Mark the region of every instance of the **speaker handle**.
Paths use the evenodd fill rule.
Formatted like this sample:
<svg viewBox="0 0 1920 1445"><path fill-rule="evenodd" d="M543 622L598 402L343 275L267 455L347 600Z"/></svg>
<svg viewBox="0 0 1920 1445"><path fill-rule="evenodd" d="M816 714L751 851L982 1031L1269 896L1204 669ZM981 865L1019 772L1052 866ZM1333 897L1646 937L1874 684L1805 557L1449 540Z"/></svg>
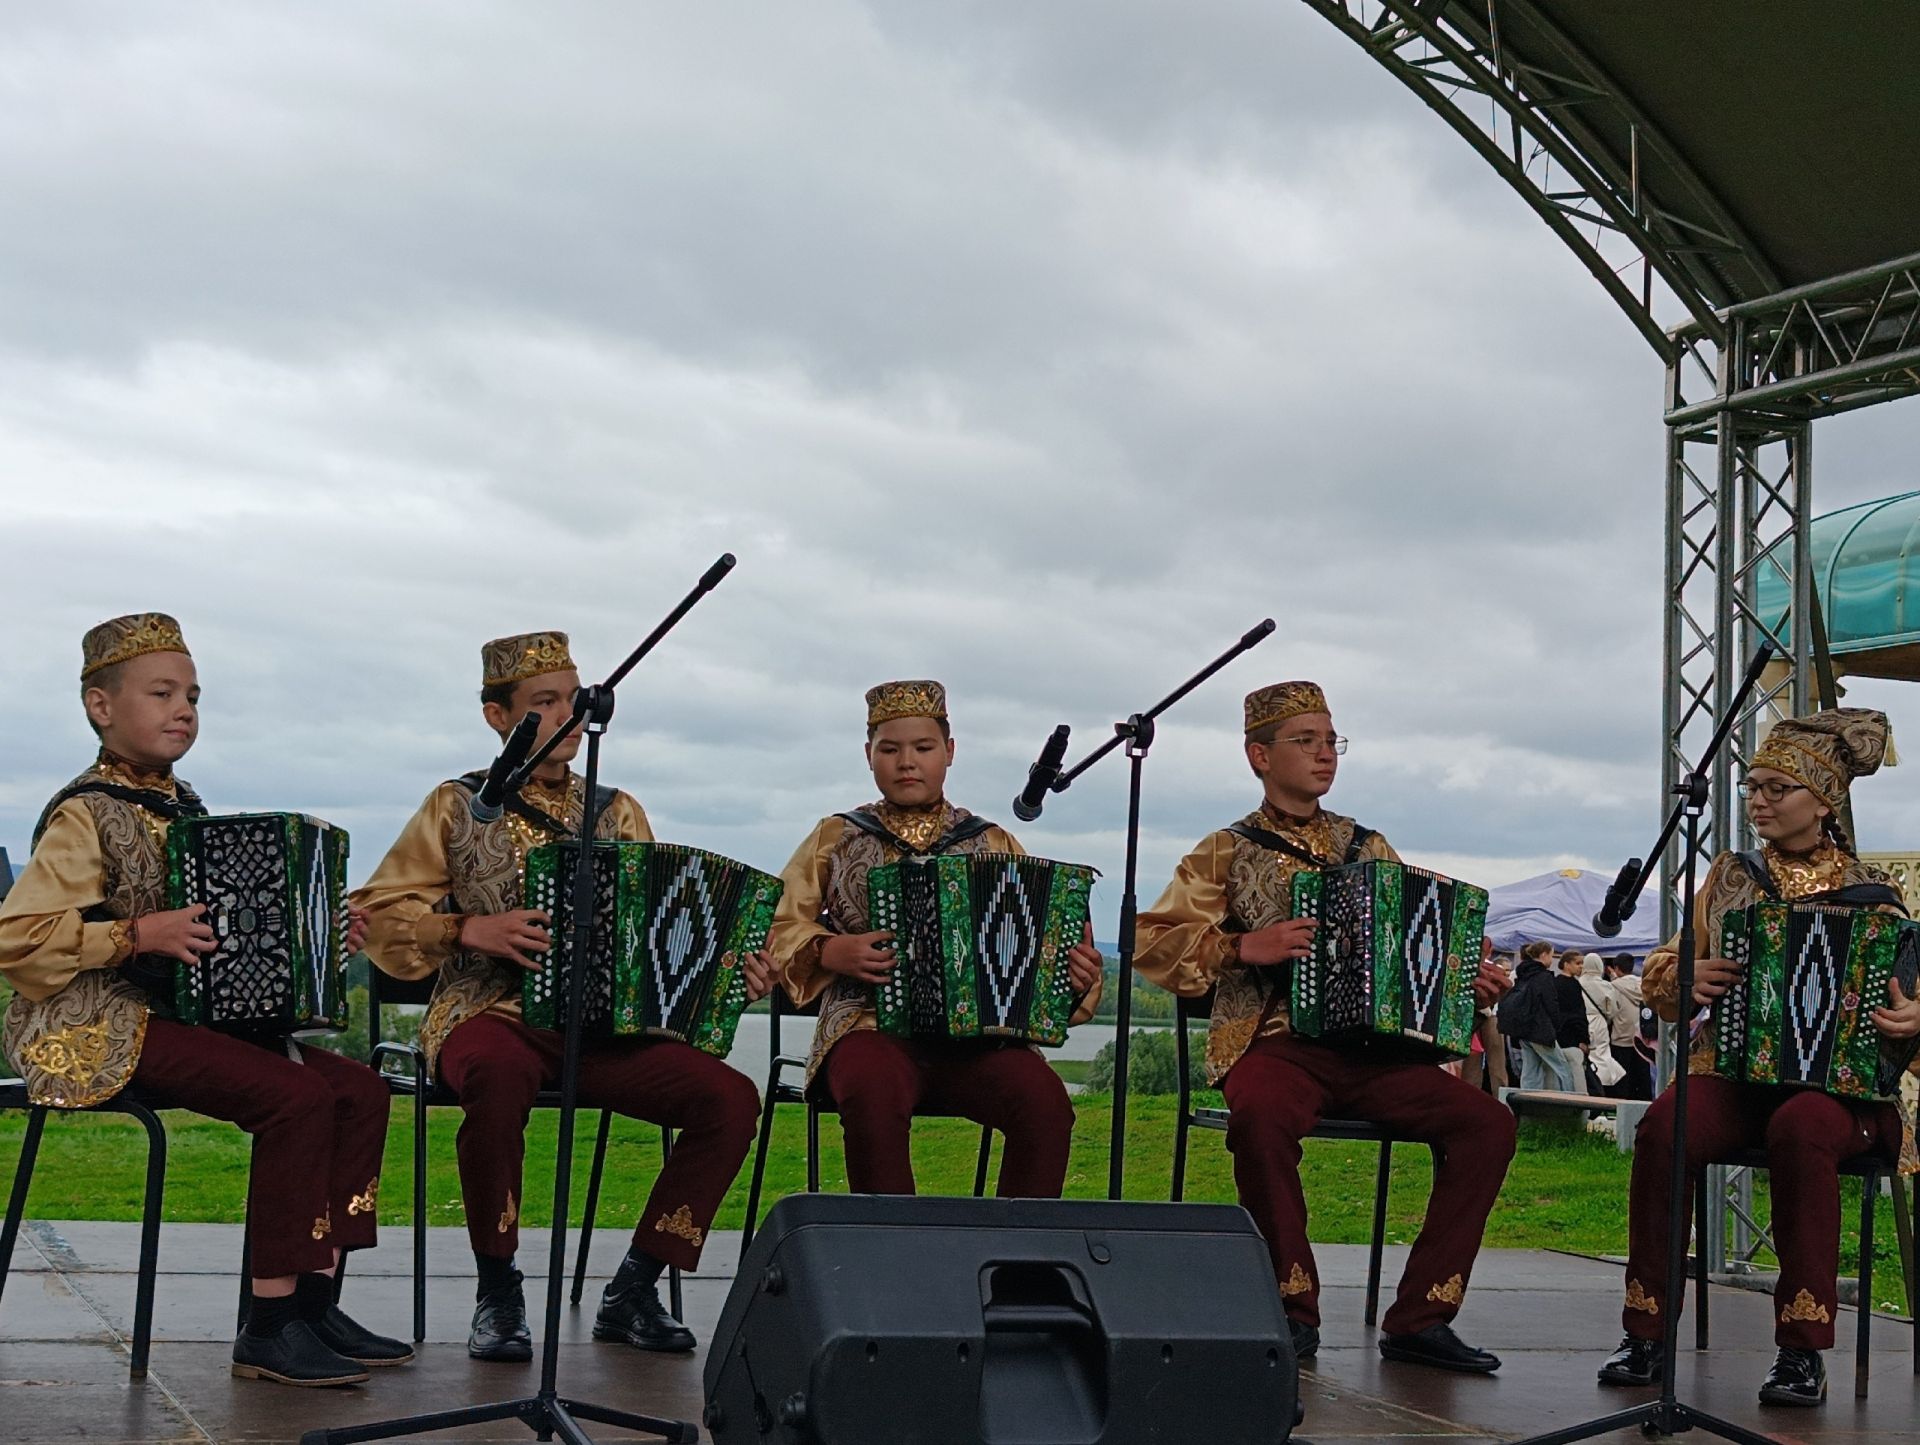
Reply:
<svg viewBox="0 0 1920 1445"><path fill-rule="evenodd" d="M983 1323L987 1332L1033 1332L1042 1330L1093 1329L1093 1320L1079 1308L1050 1305L1002 1305L987 1307L983 1312Z"/></svg>

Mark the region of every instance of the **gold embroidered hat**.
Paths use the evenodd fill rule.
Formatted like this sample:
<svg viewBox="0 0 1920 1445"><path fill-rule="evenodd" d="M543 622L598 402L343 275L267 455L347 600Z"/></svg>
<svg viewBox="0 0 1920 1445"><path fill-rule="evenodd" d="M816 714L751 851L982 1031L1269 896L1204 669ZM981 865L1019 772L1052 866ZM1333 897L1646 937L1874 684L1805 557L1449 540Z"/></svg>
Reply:
<svg viewBox="0 0 1920 1445"><path fill-rule="evenodd" d="M1245 701L1245 731L1248 735L1275 724L1306 713L1330 713L1324 692L1315 682L1295 680L1261 688L1247 695Z"/></svg>
<svg viewBox="0 0 1920 1445"><path fill-rule="evenodd" d="M173 652L190 655L177 620L167 614L148 612L127 615L104 622L90 629L83 638L82 681L103 669L152 653Z"/></svg>
<svg viewBox="0 0 1920 1445"><path fill-rule="evenodd" d="M541 631L495 639L484 644L481 649L483 685L487 687L515 683L544 674L575 668L576 664L570 655L568 634L558 631Z"/></svg>
<svg viewBox="0 0 1920 1445"><path fill-rule="evenodd" d="M1839 810L1847 798L1852 779L1872 774L1884 763L1892 767L1899 760L1893 750L1889 721L1882 711L1860 708L1838 708L1777 722L1754 753L1749 767L1775 769L1809 788L1829 809Z"/></svg>
<svg viewBox="0 0 1920 1445"><path fill-rule="evenodd" d="M939 682L930 680L908 680L883 683L868 690L865 696L868 712L868 728L873 728L891 720L908 717L927 717L943 721L948 718L945 688Z"/></svg>

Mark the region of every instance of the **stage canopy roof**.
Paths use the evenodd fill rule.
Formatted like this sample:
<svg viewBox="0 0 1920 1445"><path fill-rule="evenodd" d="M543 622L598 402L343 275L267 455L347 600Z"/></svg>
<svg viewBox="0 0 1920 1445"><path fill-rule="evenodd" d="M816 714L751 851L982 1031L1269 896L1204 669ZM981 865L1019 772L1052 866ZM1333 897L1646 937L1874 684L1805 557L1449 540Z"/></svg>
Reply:
<svg viewBox="0 0 1920 1445"><path fill-rule="evenodd" d="M1836 511L1814 519L1809 528L1812 575L1837 672L1856 675L1920 681L1920 492L1912 492ZM1790 597L1783 571L1790 563L1783 555L1779 566L1758 567L1758 612L1769 621L1788 612Z"/></svg>

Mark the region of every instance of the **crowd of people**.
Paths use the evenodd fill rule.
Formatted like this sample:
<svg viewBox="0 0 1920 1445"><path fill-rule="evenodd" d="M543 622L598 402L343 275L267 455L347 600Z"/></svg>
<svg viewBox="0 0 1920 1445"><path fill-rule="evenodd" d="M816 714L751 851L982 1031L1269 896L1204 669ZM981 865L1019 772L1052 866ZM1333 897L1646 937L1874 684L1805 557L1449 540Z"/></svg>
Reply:
<svg viewBox="0 0 1920 1445"><path fill-rule="evenodd" d="M1493 1093L1516 1082L1521 1087L1624 1099L1651 1100L1656 1023L1643 998L1633 956L1559 951L1548 940L1525 943L1516 957L1495 953L1490 962L1513 977L1513 985L1496 1006L1482 1009L1473 1053L1462 1071L1467 1080Z"/></svg>

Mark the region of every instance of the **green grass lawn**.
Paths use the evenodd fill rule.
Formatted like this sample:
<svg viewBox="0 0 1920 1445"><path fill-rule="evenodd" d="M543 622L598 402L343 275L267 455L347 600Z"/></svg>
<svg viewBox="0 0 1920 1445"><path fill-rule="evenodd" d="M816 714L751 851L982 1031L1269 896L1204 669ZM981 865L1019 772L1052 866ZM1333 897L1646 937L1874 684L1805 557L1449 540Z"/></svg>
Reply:
<svg viewBox="0 0 1920 1445"><path fill-rule="evenodd" d="M1629 1161L1606 1139L1584 1134L1542 1137L1526 1133L1506 1181L1486 1236L1489 1247L1566 1249L1589 1254L1624 1254ZM121 1116L82 1114L50 1121L28 1206L35 1218L133 1220L140 1214L144 1133ZM238 1222L242 1217L249 1159L245 1137L229 1125L178 1112L168 1114L169 1150L166 1218L178 1221ZM1308 1141L1302 1172L1316 1241L1356 1244L1368 1239L1377 1151L1370 1143ZM610 1228L635 1218L659 1165L659 1134L653 1126L615 1119L601 1204L601 1221ZM1174 1105L1171 1097L1135 1097L1129 1101L1127 1197L1150 1200L1168 1197ZM929 1119L915 1124L915 1168L923 1193L965 1194L971 1187L979 1131L962 1120ZM1106 1095L1080 1095L1067 1197L1105 1197L1111 1101ZM1410 1243L1423 1218L1431 1175L1427 1150L1402 1144L1395 1150L1386 1235L1390 1243ZM458 1110L434 1109L429 1128L428 1215L432 1225L464 1224L454 1159ZM410 1221L411 1108L395 1106L379 1210L383 1224ZM525 1224L548 1224L556 1115L537 1110L529 1129ZM769 1200L804 1187L804 1116L798 1108L780 1111L766 1176ZM1187 1198L1230 1202L1235 1195L1222 1135L1196 1130L1190 1151ZM1883 1209L1875 1276L1883 1307L1894 1308L1901 1275L1892 1228ZM839 1128L829 1119L823 1129L823 1185L834 1192L846 1189ZM597 1115L583 1114L577 1148L573 1219L578 1222ZM0 1114L0 1178L10 1178L24 1125L24 1115ZM743 1169L715 1221L720 1230L740 1227L749 1173ZM1841 1259L1854 1259L1858 1182L1847 1179ZM1764 1219L1767 1204L1763 1182L1755 1199Z"/></svg>

